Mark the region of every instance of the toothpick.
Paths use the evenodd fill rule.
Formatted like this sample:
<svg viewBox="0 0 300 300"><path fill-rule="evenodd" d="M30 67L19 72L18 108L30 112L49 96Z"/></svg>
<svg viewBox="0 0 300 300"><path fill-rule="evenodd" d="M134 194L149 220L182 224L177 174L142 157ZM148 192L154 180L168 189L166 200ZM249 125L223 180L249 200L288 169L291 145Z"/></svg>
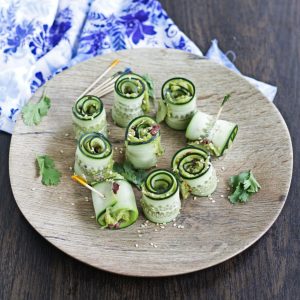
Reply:
<svg viewBox="0 0 300 300"><path fill-rule="evenodd" d="M119 59L115 59L111 64L97 79L77 98L77 100L84 96L89 91L106 75L111 69L117 65L120 61Z"/></svg>
<svg viewBox="0 0 300 300"><path fill-rule="evenodd" d="M77 175L72 175L71 178L75 181L79 183L87 188L92 191L99 195L101 198L105 199L105 196L103 194L92 187L86 182L86 180L81 177Z"/></svg>
<svg viewBox="0 0 300 300"><path fill-rule="evenodd" d="M230 94L227 94L224 98L222 102L221 106L216 117L216 121L218 120L220 116L223 109L224 105L229 99L231 96Z"/></svg>

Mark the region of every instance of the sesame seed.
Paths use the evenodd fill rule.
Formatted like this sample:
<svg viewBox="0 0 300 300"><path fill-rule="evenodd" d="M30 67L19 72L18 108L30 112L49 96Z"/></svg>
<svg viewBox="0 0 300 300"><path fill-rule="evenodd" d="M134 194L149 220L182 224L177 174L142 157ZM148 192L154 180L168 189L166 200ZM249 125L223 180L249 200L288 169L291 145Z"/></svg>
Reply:
<svg viewBox="0 0 300 300"><path fill-rule="evenodd" d="M115 147L115 151L116 150L119 148Z"/></svg>
<svg viewBox="0 0 300 300"><path fill-rule="evenodd" d="M223 196L225 195L220 195L221 198L225 197Z"/></svg>
<svg viewBox="0 0 300 300"><path fill-rule="evenodd" d="M69 169L71 172L73 169L73 167L70 166Z"/></svg>
<svg viewBox="0 0 300 300"><path fill-rule="evenodd" d="M141 233L141 231L139 230L136 231L139 233Z"/></svg>
<svg viewBox="0 0 300 300"><path fill-rule="evenodd" d="M175 223L174 222L173 227L176 227L178 225Z"/></svg>
<svg viewBox="0 0 300 300"><path fill-rule="evenodd" d="M157 229L153 230L156 232L159 230Z"/></svg>
<svg viewBox="0 0 300 300"><path fill-rule="evenodd" d="M209 200L213 200L213 198L211 197L209 197Z"/></svg>
<svg viewBox="0 0 300 300"><path fill-rule="evenodd" d="M147 225L149 222L147 219L146 221Z"/></svg>
<svg viewBox="0 0 300 300"><path fill-rule="evenodd" d="M35 191L37 189L35 188L31 188L32 191Z"/></svg>
<svg viewBox="0 0 300 300"><path fill-rule="evenodd" d="M184 225L182 225L181 228L184 229Z"/></svg>
<svg viewBox="0 0 300 300"><path fill-rule="evenodd" d="M70 204L73 206L76 204L72 203Z"/></svg>
<svg viewBox="0 0 300 300"><path fill-rule="evenodd" d="M230 189L231 188L227 187L227 191L230 191Z"/></svg>
<svg viewBox="0 0 300 300"><path fill-rule="evenodd" d="M140 246L137 244L135 244L135 247L138 248Z"/></svg>
<svg viewBox="0 0 300 300"><path fill-rule="evenodd" d="M163 229L166 227L162 225L161 224L160 228Z"/></svg>
<svg viewBox="0 0 300 300"><path fill-rule="evenodd" d="M60 153L63 154L65 152L62 150L60 150Z"/></svg>
<svg viewBox="0 0 300 300"><path fill-rule="evenodd" d="M59 200L63 200L62 199L61 195L59 198L58 196Z"/></svg>
<svg viewBox="0 0 300 300"><path fill-rule="evenodd" d="M154 247L155 248L159 247L155 244Z"/></svg>
<svg viewBox="0 0 300 300"><path fill-rule="evenodd" d="M69 133L65 133L65 137L68 137L69 135Z"/></svg>
<svg viewBox="0 0 300 300"><path fill-rule="evenodd" d="M193 197L193 200L196 200L196 197Z"/></svg>
<svg viewBox="0 0 300 300"><path fill-rule="evenodd" d="M225 169L225 167L221 167L221 170L224 171Z"/></svg>
<svg viewBox="0 0 300 300"><path fill-rule="evenodd" d="M177 220L175 218L171 221L175 222Z"/></svg>
<svg viewBox="0 0 300 300"><path fill-rule="evenodd" d="M95 218L95 217L94 215L89 218L93 219Z"/></svg>
<svg viewBox="0 0 300 300"><path fill-rule="evenodd" d="M150 244L152 247L154 245L152 241Z"/></svg>
<svg viewBox="0 0 300 300"><path fill-rule="evenodd" d="M141 238L142 236L142 234L139 234L138 237Z"/></svg>
<svg viewBox="0 0 300 300"><path fill-rule="evenodd" d="M215 200L212 200L212 203L215 203Z"/></svg>

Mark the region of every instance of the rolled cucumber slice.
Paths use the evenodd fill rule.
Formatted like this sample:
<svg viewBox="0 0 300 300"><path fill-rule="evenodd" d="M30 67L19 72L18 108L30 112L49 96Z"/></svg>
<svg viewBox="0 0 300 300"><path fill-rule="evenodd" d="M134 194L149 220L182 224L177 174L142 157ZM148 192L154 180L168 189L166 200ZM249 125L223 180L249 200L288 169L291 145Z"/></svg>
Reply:
<svg viewBox="0 0 300 300"><path fill-rule="evenodd" d="M168 126L174 129L179 130L185 130L194 114L196 110L196 106L195 87L193 83L187 79L178 77L179 78L172 78L167 81L163 84L162 91L162 99L165 103L167 111L165 120Z"/></svg>
<svg viewBox="0 0 300 300"><path fill-rule="evenodd" d="M181 191L183 198L187 198L190 193L194 195L201 196L207 196L212 194L215 190L217 186L217 179L216 172L211 162L209 153L202 149L200 149L190 146L183 148L176 152L172 160L171 167L172 165L173 172L179 176L181 183Z"/></svg>
<svg viewBox="0 0 300 300"><path fill-rule="evenodd" d="M179 186L176 177L170 172L166 170L162 169L157 169L149 173L142 186L142 194L141 204L146 218L153 222L158 223L166 223L172 221L180 212L181 207L181 203L179 193Z"/></svg>
<svg viewBox="0 0 300 300"><path fill-rule="evenodd" d="M126 150L125 155L127 160L137 169L148 169L156 165L157 161L157 158L163 154L163 149L161 145L160 127L155 120L148 116L141 116L132 120L129 124L126 130L125 139L125 148Z"/></svg>
<svg viewBox="0 0 300 300"><path fill-rule="evenodd" d="M90 95L86 95L79 99L78 99L72 109L72 114L73 126L76 140L78 140L82 134L87 133L96 132L101 133L106 136L107 134L107 130L106 113L104 108L103 103L99 97Z"/></svg>
<svg viewBox="0 0 300 300"><path fill-rule="evenodd" d="M122 75L115 83L114 100L114 104L112 110L112 117L116 124L122 127L127 127L130 121L135 118L149 112L150 108L149 101L149 88L148 84L143 77L137 74L131 73Z"/></svg>
<svg viewBox="0 0 300 300"><path fill-rule="evenodd" d="M113 153L111 144L106 137L99 133L88 133L83 135L82 135L78 142L78 143L75 155L75 159L74 172L78 175L85 178L89 184L101 181L111 177L113 173L112 171L113 163L112 153Z"/></svg>
<svg viewBox="0 0 300 300"><path fill-rule="evenodd" d="M117 229L121 229L127 227L131 225L136 221L138 217L138 213L135 196L133 190L131 186L127 181L123 180L117 180L113 182L111 181L105 181L94 185L94 188L105 196L105 198L100 197L99 195L92 191L92 196L95 213L97 221L101 228Z"/></svg>
<svg viewBox="0 0 300 300"><path fill-rule="evenodd" d="M223 155L231 146L235 138L238 131L238 125L234 123L223 120L215 120L215 117L202 112L198 111L193 117L187 128L186 132L186 136L189 141L189 144L199 148L203 148L210 152L214 155L218 157Z"/></svg>

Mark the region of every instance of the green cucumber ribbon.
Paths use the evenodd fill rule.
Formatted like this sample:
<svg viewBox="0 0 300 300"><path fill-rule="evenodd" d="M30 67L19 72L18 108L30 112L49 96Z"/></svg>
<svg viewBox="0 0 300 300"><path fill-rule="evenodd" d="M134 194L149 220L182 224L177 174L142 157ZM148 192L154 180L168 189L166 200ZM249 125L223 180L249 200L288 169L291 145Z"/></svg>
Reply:
<svg viewBox="0 0 300 300"><path fill-rule="evenodd" d="M106 121L106 114L104 108L103 103L99 97L91 95L85 95L76 101L76 102L72 109L73 117L73 122L76 139L78 140L83 133L92 132L99 132L106 135L107 124Z"/></svg>
<svg viewBox="0 0 300 300"><path fill-rule="evenodd" d="M113 160L112 159L112 145L106 137L100 133L89 133L82 135L78 143L76 153L74 170L76 174L86 178L89 183L101 181L111 177L112 173Z"/></svg>
<svg viewBox="0 0 300 300"><path fill-rule="evenodd" d="M157 164L157 158L162 155L164 151L161 145L160 127L155 120L148 116L141 116L132 120L129 124L126 130L125 136L125 140L126 158L136 169L149 169Z"/></svg>
<svg viewBox="0 0 300 300"><path fill-rule="evenodd" d="M218 157L223 155L232 145L236 137L238 130L238 125L234 123L223 120L216 120L214 116L198 111L193 117L188 126L186 132L186 136L189 144L199 148L202 148L208 151L213 155Z"/></svg>
<svg viewBox="0 0 300 300"><path fill-rule="evenodd" d="M118 125L122 127L126 127L131 120L146 113L150 112L150 104L149 100L150 96L153 97L153 86L152 81L150 81L149 77L144 77L134 73L128 73L119 77L119 78L115 83L115 91L114 95L115 101L112 110L112 115L113 119Z"/></svg>
<svg viewBox="0 0 300 300"><path fill-rule="evenodd" d="M181 205L179 194L179 187L178 182L175 176L170 172L166 170L162 169L157 169L149 173L142 186L142 195L141 204L145 215L150 221L160 223L165 223L169 222L174 219L178 215L180 211Z"/></svg>
<svg viewBox="0 0 300 300"><path fill-rule="evenodd" d="M187 126L191 119L196 109L196 105L195 88L194 84L190 80L183 78L171 78L163 84L161 93L162 95L162 100L159 101L159 106L157 116L157 120L160 122L165 118L167 125L172 128L178 130L184 130Z"/></svg>
<svg viewBox="0 0 300 300"><path fill-rule="evenodd" d="M97 221L101 228L117 229L121 229L129 226L135 222L138 217L138 213L135 196L133 190L131 186L127 181L123 180L117 180L115 181L105 181L94 185L95 189L103 194L105 198L100 197L96 192L92 192L93 203Z"/></svg>
<svg viewBox="0 0 300 300"><path fill-rule="evenodd" d="M178 150L173 157L171 164L173 172L179 177L180 181L181 192L184 199L185 199L191 194L199 196L207 196L212 194L216 188L217 184L217 179L215 170L211 162L209 153L202 149L200 149L190 146Z"/></svg>

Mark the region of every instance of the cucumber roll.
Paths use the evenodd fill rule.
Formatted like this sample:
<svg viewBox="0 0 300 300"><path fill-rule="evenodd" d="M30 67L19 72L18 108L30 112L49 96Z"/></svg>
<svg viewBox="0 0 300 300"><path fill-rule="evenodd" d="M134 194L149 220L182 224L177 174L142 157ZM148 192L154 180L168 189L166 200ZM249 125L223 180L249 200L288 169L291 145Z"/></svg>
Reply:
<svg viewBox="0 0 300 300"><path fill-rule="evenodd" d="M127 181L123 180L117 180L113 182L111 181L104 181L93 186L95 189L103 194L105 198L99 196L97 193L93 192L92 193L93 204L97 221L101 228L118 229L124 228L131 225L136 221L138 217L138 213L135 196L133 190L131 186Z"/></svg>
<svg viewBox="0 0 300 300"><path fill-rule="evenodd" d="M142 194L141 204L146 218L153 222L158 223L167 223L176 218L180 211L181 207L181 203L179 193L179 186L176 177L170 172L166 170L162 169L156 169L148 174L142 186Z"/></svg>
<svg viewBox="0 0 300 300"><path fill-rule="evenodd" d="M194 115L186 131L186 136L189 141L189 144L201 148L203 148L210 152L214 155L218 157L223 155L231 146L237 134L238 130L238 125L234 123L223 120L216 120L215 117L199 111Z"/></svg>
<svg viewBox="0 0 300 300"><path fill-rule="evenodd" d="M73 126L75 134L75 138L78 140L82 134L87 133L96 132L101 133L106 136L107 134L107 130L106 113L101 99L96 96L89 95L85 95L76 101L76 102L72 109L73 115L72 117L73 121Z"/></svg>
<svg viewBox="0 0 300 300"><path fill-rule="evenodd" d="M141 116L132 120L129 124L126 131L125 138L126 159L137 169L148 169L156 165L157 161L157 157L163 155L163 150L161 146L160 126L157 124L155 120L148 116Z"/></svg>
<svg viewBox="0 0 300 300"><path fill-rule="evenodd" d="M217 181L216 172L211 162L209 153L202 149L200 149L190 146L188 146L178 151L174 156L171 163L173 171L180 178L181 184L181 191L183 198L187 198L191 194L199 196L207 196L212 194L215 190L217 186Z"/></svg>
<svg viewBox="0 0 300 300"><path fill-rule="evenodd" d="M100 133L89 133L82 135L78 142L75 157L74 173L86 179L89 184L101 181L111 177L113 173L112 171L113 163L112 145L111 144L106 137L105 137Z"/></svg>
<svg viewBox="0 0 300 300"><path fill-rule="evenodd" d="M174 129L179 130L185 130L194 114L196 110L196 105L195 88L194 84L190 81L184 78L172 78L165 82L162 88L162 100L166 108L166 116L165 120L168 126Z"/></svg>
<svg viewBox="0 0 300 300"><path fill-rule="evenodd" d="M130 121L135 118L149 112L150 108L149 101L149 87L147 83L143 77L139 75L132 73L122 75L116 82L115 85L114 98L114 102L112 110L112 117L116 124L122 127L127 127Z"/></svg>

